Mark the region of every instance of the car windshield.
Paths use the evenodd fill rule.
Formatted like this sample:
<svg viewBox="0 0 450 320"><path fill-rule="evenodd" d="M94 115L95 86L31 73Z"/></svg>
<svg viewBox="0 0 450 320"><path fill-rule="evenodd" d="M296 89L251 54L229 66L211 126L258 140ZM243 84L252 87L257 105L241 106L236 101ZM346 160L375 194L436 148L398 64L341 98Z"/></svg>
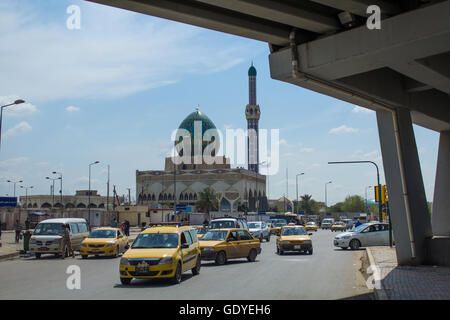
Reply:
<svg viewBox="0 0 450 320"><path fill-rule="evenodd" d="M334 224L336 225L346 225L342 222L338 222L336 223Z"/></svg>
<svg viewBox="0 0 450 320"><path fill-rule="evenodd" d="M196 232L199 234L205 234L205 231L206 233L208 229L204 227L199 227L201 228L196 228Z"/></svg>
<svg viewBox="0 0 450 320"><path fill-rule="evenodd" d="M308 222L308 223L305 224L307 225L314 225L316 223L312 222Z"/></svg>
<svg viewBox="0 0 450 320"><path fill-rule="evenodd" d="M131 248L135 249L146 248L178 248L178 233L146 233L144 234L139 234L131 247Z"/></svg>
<svg viewBox="0 0 450 320"><path fill-rule="evenodd" d="M62 223L40 223L35 229L33 233L33 235L55 235L62 234L64 233L62 229Z"/></svg>
<svg viewBox="0 0 450 320"><path fill-rule="evenodd" d="M352 231L355 232L360 232L365 229L368 225L369 224L363 224L359 226L354 228Z"/></svg>
<svg viewBox="0 0 450 320"><path fill-rule="evenodd" d="M116 231L114 230L94 230L89 234L88 238L115 238L116 236Z"/></svg>
<svg viewBox="0 0 450 320"><path fill-rule="evenodd" d="M217 229L230 228L234 228L235 226L235 222L233 221L212 221L210 225L211 229Z"/></svg>
<svg viewBox="0 0 450 320"><path fill-rule="evenodd" d="M301 227L296 227L290 228L291 227L287 228L283 228L282 233L282 235L305 235L307 234L305 229Z"/></svg>
<svg viewBox="0 0 450 320"><path fill-rule="evenodd" d="M252 229L257 229L261 228L261 223L250 223L252 222L248 223L248 227Z"/></svg>
<svg viewBox="0 0 450 320"><path fill-rule="evenodd" d="M275 222L275 227L280 227L286 225L286 223L284 222L277 222L276 224Z"/></svg>
<svg viewBox="0 0 450 320"><path fill-rule="evenodd" d="M228 233L228 231L223 231L217 230L219 231L209 231L203 236L201 240L212 241L224 241Z"/></svg>

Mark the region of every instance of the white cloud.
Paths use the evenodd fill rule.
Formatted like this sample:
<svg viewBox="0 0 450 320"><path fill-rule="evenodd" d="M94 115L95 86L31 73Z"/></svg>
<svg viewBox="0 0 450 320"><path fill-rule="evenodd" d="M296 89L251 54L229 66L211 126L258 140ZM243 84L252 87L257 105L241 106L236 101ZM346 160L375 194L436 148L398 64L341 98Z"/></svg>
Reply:
<svg viewBox="0 0 450 320"><path fill-rule="evenodd" d="M26 102L24 103L10 106L4 109L4 114L7 114L9 118L10 116L13 117L27 116L36 113L38 110L35 105ZM0 105L5 105L10 104L19 99L20 98L16 95L12 95L8 96L0 96Z"/></svg>
<svg viewBox="0 0 450 320"><path fill-rule="evenodd" d="M32 127L25 121L20 122L20 123L6 131L6 132L4 135L5 139L6 138L10 136L15 136L24 134L32 130Z"/></svg>
<svg viewBox="0 0 450 320"><path fill-rule="evenodd" d="M280 139L279 141L279 145L288 145L287 141L284 139Z"/></svg>
<svg viewBox="0 0 450 320"><path fill-rule="evenodd" d="M302 153L310 153L314 151L314 150L313 148L309 148L303 147L305 148L300 148L299 152L300 151Z"/></svg>
<svg viewBox="0 0 450 320"><path fill-rule="evenodd" d="M360 130L356 128L352 128L345 125L342 125L342 126L335 128L330 129L329 133L332 134L350 133L354 133L359 131Z"/></svg>
<svg viewBox="0 0 450 320"><path fill-rule="evenodd" d="M1 161L0 162L0 168L13 167L19 165L24 162L28 160L28 158L24 157L19 157L17 158L13 158Z"/></svg>
<svg viewBox="0 0 450 320"><path fill-rule="evenodd" d="M48 21L45 13L41 15L42 9L30 1L20 6L15 5L15 1L2 1L0 8L0 43L8 43L8 46L0 46L0 69L2 73L0 84L3 92L25 92L29 100L54 100L66 98L86 98L107 99L120 97L175 83L190 74L205 74L219 72L233 67L255 54L257 44L217 32L218 41L207 36L211 31L105 6L89 3L81 3L82 21L81 30L67 30L64 19ZM20 69L20 77L16 75Z"/></svg>
<svg viewBox="0 0 450 320"><path fill-rule="evenodd" d="M65 108L66 111L71 113L72 112L76 112L80 111L80 108L78 107L73 106L69 106Z"/></svg>
<svg viewBox="0 0 450 320"><path fill-rule="evenodd" d="M352 109L352 112L356 113L365 114L370 114L374 113L374 111L367 108L356 106Z"/></svg>

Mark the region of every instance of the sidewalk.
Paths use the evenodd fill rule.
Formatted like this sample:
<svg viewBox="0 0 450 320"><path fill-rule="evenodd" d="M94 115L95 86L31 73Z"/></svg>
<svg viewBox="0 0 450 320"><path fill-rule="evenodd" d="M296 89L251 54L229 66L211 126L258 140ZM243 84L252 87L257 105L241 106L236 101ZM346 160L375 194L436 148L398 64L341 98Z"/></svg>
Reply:
<svg viewBox="0 0 450 320"><path fill-rule="evenodd" d="M376 265L380 277L381 287L373 291L377 300L446 300L450 299L450 267L426 266L398 266L397 264L395 248L385 247L368 247L366 249L369 259L370 265Z"/></svg>
<svg viewBox="0 0 450 320"><path fill-rule="evenodd" d="M23 248L23 242L21 239L17 245L15 242L15 232L13 231L6 231L2 230L2 234L1 239L2 247L0 247L0 260L8 259L13 258L19 256L20 250L24 249Z"/></svg>

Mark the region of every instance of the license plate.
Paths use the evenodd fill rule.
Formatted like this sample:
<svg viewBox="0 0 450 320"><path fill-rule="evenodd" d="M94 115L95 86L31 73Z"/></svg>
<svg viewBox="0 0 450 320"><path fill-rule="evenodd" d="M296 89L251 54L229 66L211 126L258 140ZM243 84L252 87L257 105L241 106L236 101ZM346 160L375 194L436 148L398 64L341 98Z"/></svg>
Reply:
<svg viewBox="0 0 450 320"><path fill-rule="evenodd" d="M294 249L299 249L302 247L300 245L296 245L295 244Z"/></svg>
<svg viewBox="0 0 450 320"><path fill-rule="evenodd" d="M40 251L46 251L49 249L46 247L42 247L41 246Z"/></svg>
<svg viewBox="0 0 450 320"><path fill-rule="evenodd" d="M141 264L136 267L136 272L139 273L147 273L149 270L149 268L147 264Z"/></svg>
<svg viewBox="0 0 450 320"><path fill-rule="evenodd" d="M92 252L99 252L99 249L93 249Z"/></svg>

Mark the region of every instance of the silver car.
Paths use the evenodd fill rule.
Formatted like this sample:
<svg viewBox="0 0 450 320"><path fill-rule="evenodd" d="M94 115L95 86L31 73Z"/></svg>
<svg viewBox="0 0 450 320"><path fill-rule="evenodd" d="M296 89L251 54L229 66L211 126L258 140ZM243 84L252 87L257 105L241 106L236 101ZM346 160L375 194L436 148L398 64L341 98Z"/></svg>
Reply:
<svg viewBox="0 0 450 320"><path fill-rule="evenodd" d="M389 226L387 223L373 222L363 224L355 228L348 232L341 233L334 238L334 246L339 247L346 250L349 246L352 250L356 250L361 247L374 246L382 246L389 245Z"/></svg>
<svg viewBox="0 0 450 320"><path fill-rule="evenodd" d="M270 240L270 230L268 226L265 222L261 221L254 221L252 222L248 222L249 231L252 235L254 237L258 239L262 242L263 238L264 240L265 238L268 243Z"/></svg>

